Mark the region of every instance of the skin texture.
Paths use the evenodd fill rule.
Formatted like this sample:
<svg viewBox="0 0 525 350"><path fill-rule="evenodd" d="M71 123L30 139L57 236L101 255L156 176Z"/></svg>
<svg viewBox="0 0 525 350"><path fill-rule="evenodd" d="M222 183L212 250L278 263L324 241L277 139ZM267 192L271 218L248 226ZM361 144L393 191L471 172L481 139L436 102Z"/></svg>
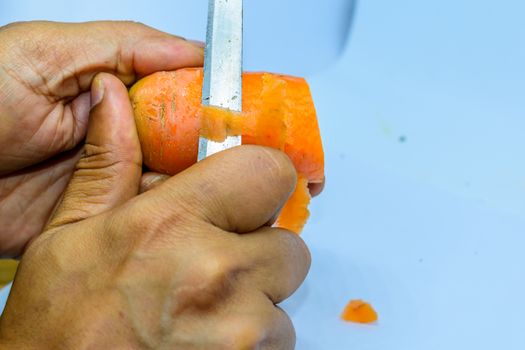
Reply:
<svg viewBox="0 0 525 350"><path fill-rule="evenodd" d="M181 38L163 33L138 23L128 22L96 22L77 24L69 24L46 22L27 22L11 24L0 29L0 257L16 257L20 255L29 241L41 232L69 180L80 154L81 142L86 134L91 100L89 90L94 76L99 72L111 72L128 86L141 77L159 70L169 70L202 64L203 48Z"/></svg>
<svg viewBox="0 0 525 350"><path fill-rule="evenodd" d="M285 313L276 305L294 292L304 279L310 264L310 256L302 240L296 234L266 226L291 193L296 183L295 170L287 156L275 150L256 146L241 146L210 157L137 197L141 183L141 152L125 87L118 79L103 72L95 78L92 90L104 90L104 99L92 109L85 146L64 196L42 234L35 239L24 254L5 310L0 321L0 349L48 349L293 349L295 341L293 326Z"/></svg>
<svg viewBox="0 0 525 350"><path fill-rule="evenodd" d="M202 61L202 51L188 43L134 23L96 23L77 25L30 23L16 25L0 30L0 62L13 62L0 67L0 117L1 163L0 208L1 245L4 255L17 255L26 247L6 308L0 319L0 349L293 349L295 340L293 327L287 315L276 305L292 294L304 280L310 264L310 256L301 238L289 232L267 226L295 187L295 170L287 157L278 151L254 146L242 146L213 156L169 179L153 174L142 175L141 153L125 83L166 65L190 65ZM28 47L39 43L34 65L40 68L48 54L54 57L37 77L28 75L28 80L12 77L24 74L24 65L8 70L24 56L5 58L16 51L15 38L20 41L29 34ZM61 63L62 45L77 45L73 37L86 38L84 47L73 46L68 59ZM102 55L103 46L128 37L140 42L117 45L118 49ZM117 30L107 34L108 27L127 33L119 39ZM96 62L83 66L82 60L89 60L96 56ZM94 68L112 73L90 73ZM60 45L52 40L60 32ZM89 51L89 43L102 46ZM77 58L75 50L85 50ZM53 46L52 55L46 49Z"/></svg>

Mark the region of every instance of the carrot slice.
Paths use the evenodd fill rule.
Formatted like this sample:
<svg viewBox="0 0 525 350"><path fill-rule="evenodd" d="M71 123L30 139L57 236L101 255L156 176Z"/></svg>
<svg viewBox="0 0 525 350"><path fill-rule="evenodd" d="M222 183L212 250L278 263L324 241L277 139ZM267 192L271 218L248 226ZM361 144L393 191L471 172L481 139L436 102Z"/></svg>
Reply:
<svg viewBox="0 0 525 350"><path fill-rule="evenodd" d="M358 323L362 323L366 324L368 323L372 323L378 320L378 316L376 312L370 304L364 301L360 300L351 300L346 306L342 313L341 318L346 321Z"/></svg>
<svg viewBox="0 0 525 350"><path fill-rule="evenodd" d="M299 174L298 176L296 188L281 211L279 216L274 226L284 228L296 233L300 233L302 230L310 214L308 207L311 198L308 186L308 180L303 175Z"/></svg>

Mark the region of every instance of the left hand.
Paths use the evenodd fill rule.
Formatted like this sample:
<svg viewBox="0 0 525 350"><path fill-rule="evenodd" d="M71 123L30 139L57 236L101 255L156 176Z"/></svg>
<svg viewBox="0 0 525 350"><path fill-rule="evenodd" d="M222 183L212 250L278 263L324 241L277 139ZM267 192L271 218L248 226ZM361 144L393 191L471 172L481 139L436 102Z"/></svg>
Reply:
<svg viewBox="0 0 525 350"><path fill-rule="evenodd" d="M161 70L169 70L202 64L204 50L193 43L134 22L95 22L75 24L44 22L13 23L0 29L0 257L15 257L20 255L29 241L41 232L66 186L81 153L76 146L85 138L90 107L92 103L89 91L93 77L100 72L110 72L128 85L140 77Z"/></svg>

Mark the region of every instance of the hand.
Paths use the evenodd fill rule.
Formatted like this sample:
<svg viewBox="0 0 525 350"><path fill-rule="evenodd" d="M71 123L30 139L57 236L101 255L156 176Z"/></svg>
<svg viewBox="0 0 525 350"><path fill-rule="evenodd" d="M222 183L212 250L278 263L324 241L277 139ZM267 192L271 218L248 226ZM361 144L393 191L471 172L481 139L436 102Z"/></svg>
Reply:
<svg viewBox="0 0 525 350"><path fill-rule="evenodd" d="M0 257L14 257L20 255L28 242L41 232L69 180L80 154L79 149L75 147L85 138L91 101L89 91L93 77L99 72L111 72L126 84L130 84L140 77L159 70L170 70L188 66L202 65L203 49L183 39L166 34L137 23L125 22L96 22L77 24L42 22L14 23L0 29Z"/></svg>
<svg viewBox="0 0 525 350"><path fill-rule="evenodd" d="M289 317L275 305L288 297L302 282L309 268L310 258L306 247L297 235L268 226L277 210L284 204L295 185L295 170L287 157L278 151L255 146L242 146L212 156L137 197L141 175L141 153L125 86L111 75L101 74L94 79L92 95L104 90L103 101L92 110L85 150L62 200L44 233L34 240L23 257L5 310L0 321L0 342L7 349L49 348L54 349L255 349L293 349L294 333Z"/></svg>

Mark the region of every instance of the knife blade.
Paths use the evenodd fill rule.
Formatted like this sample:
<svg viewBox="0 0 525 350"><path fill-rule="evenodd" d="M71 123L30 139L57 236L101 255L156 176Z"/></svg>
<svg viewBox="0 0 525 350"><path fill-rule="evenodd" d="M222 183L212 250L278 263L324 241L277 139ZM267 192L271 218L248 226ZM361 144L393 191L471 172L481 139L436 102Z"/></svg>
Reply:
<svg viewBox="0 0 525 350"><path fill-rule="evenodd" d="M202 106L214 106L240 112L242 108L242 63L243 17L243 0L209 0L208 18L205 51L202 102ZM215 153L241 144L241 136L229 136L222 142L214 142L203 137L199 137L199 146L198 157L199 161Z"/></svg>

